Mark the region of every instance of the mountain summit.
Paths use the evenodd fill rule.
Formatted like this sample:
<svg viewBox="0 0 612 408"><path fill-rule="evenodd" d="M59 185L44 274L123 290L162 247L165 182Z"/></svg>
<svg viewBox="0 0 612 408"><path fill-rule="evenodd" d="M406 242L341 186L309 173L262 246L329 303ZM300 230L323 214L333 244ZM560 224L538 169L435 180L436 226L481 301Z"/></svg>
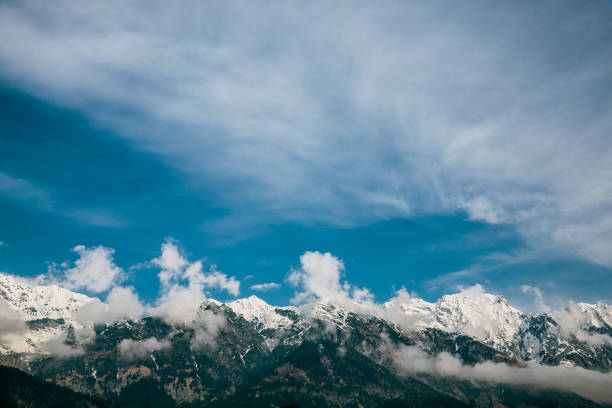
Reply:
<svg viewBox="0 0 612 408"><path fill-rule="evenodd" d="M344 299L338 302L316 300L300 306L275 307L255 296L224 303L209 299L202 302L195 317L178 324L154 316L136 320L123 317L113 321L85 320L86 312L101 302L55 285L45 286L7 275L0 275L1 318L3 322L1 362L46 380L98 398L117 401L136 389L150 389L167 397L172 404L190 403L205 406L276 406L296 404L303 406L412 406L418 402L427 406L542 406L562 397L568 406L597 406L597 402L612 403L612 397L597 385L612 379L612 309L609 305L577 303L552 314L529 314L515 308L502 296L486 293L479 287L444 296L432 304L405 292L383 305ZM520 377L528 378L543 369L551 379L561 375L559 382L525 383ZM592 386L581 388L585 377Z"/></svg>

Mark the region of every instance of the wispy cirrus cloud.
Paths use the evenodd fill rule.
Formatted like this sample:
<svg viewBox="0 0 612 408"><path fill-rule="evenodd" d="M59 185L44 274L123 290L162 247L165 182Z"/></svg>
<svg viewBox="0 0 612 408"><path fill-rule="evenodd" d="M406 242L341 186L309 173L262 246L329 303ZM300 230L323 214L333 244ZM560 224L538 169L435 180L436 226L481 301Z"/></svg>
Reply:
<svg viewBox="0 0 612 408"><path fill-rule="evenodd" d="M143 5L89 4L76 8L62 2L51 5L27 1L0 5L0 36L11 40L0 43L0 74L34 95L80 110L181 170L195 186L212 189L234 218L264 223L284 221L352 226L386 218L464 212L474 221L513 224L529 246L579 256L592 262L612 266L612 190L611 93L612 63L610 9L606 3L551 3L527 4L475 2L461 7L452 2L416 4L395 1L382 8L367 4L329 3L251 5L247 3L205 5L193 1L172 8Z"/></svg>
<svg viewBox="0 0 612 408"><path fill-rule="evenodd" d="M275 290L280 288L282 286L278 283L274 282L267 282L265 283L255 284L250 286L251 291L252 290L264 292Z"/></svg>
<svg viewBox="0 0 612 408"><path fill-rule="evenodd" d="M11 199L23 202L25 206L31 206L41 211L54 214L72 219L84 225L110 227L122 227L126 224L125 220L120 218L108 211L100 209L86 208L73 208L69 206L58 205L56 201L48 191L32 182L24 179L0 172L0 194Z"/></svg>

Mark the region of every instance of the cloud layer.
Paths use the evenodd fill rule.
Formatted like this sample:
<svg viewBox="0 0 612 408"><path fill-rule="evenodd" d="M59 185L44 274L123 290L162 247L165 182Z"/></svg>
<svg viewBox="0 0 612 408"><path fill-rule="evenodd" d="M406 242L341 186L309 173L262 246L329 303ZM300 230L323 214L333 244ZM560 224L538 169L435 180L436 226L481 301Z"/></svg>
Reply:
<svg viewBox="0 0 612 408"><path fill-rule="evenodd" d="M445 377L451 377L465 380L489 383L500 383L566 391L573 392L598 402L608 403L612 402L612 390L609 386L612 382L612 374L606 374L577 367L548 366L530 363L523 367L515 367L502 363L485 362L472 365L465 365L457 358L447 353L441 353L435 356L428 354L417 346L390 346L391 354L394 362L401 372L412 375L425 373Z"/></svg>
<svg viewBox="0 0 612 408"><path fill-rule="evenodd" d="M119 343L118 348L121 356L126 359L131 360L141 358L152 352L169 348L171 345L167 339L159 340L153 337L139 341L130 339L124 339Z"/></svg>
<svg viewBox="0 0 612 408"><path fill-rule="evenodd" d="M10 347L11 343L18 340L23 335L27 329L23 317L13 310L12 310L4 299L0 299L0 346Z"/></svg>
<svg viewBox="0 0 612 408"><path fill-rule="evenodd" d="M234 218L261 223L285 221L353 225L387 218L464 211L471 220L514 225L529 245L612 266L612 196L611 87L612 45L611 10L605 2L528 4L477 2L459 6L456 2L413 3L391 2L383 8L367 3L308 3L296 8L279 2L266 5L188 2L176 7L108 2L71 7L69 2L49 4L25 0L0 5L0 35L8 40L0 44L0 75L30 93L81 111L181 170L194 185L213 190Z"/></svg>

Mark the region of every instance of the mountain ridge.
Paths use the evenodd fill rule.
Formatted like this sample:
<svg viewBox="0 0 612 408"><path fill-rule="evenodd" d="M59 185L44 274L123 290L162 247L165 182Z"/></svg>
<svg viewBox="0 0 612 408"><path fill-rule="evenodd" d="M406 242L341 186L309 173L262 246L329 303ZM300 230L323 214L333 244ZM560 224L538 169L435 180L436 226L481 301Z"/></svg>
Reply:
<svg viewBox="0 0 612 408"><path fill-rule="evenodd" d="M299 394L303 405L307 395L319 395L331 407L340 400L368 402L372 406L384 406L393 395L403 401L412 401L410 395L392 387L406 387L430 395L433 401L447 401L442 406L473 405L478 398L485 398L490 406L503 399L495 388L480 380L467 380L453 374L440 384L436 377L448 374L435 368L442 360L465 365L466 372L491 364L502 364L506 367L583 367L595 373L606 373L611 371L612 347L604 340L610 331L607 305L572 304L555 320L554 314L526 314L514 307L502 296L485 293L480 289L444 296L433 304L406 294L381 305L344 299L334 302L321 299L299 306L271 306L255 295L225 303L210 298L201 303L195 318L182 324L167 322L160 316L87 325L74 319L80 309L74 299L85 299L61 290L66 305L61 305L61 298L36 303L38 314L51 316L61 310L64 317L25 320L31 316L32 294L51 289L34 284L28 295L28 281L20 281L20 286L3 284L0 293L13 313L21 313L27 328L21 335L31 340L27 350L5 347L0 354L0 363L16 367L36 376L77 391L112 400L133 384L149 379L156 381L164 392L179 404L209 403L234 401L239 407L237 398L260 394L263 399L281 397L265 391L265 384L273 384L287 396ZM403 372L396 360L403 352L433 366L433 371ZM367 372L379 374L362 384L369 390L362 401L353 388L341 388L350 381L361 383ZM51 329L58 337L54 340L61 349L47 347L45 342ZM316 381L329 385L324 393L314 386ZM579 336L565 329L573 324ZM78 331L88 329L89 336L80 336ZM15 287L22 292L6 294ZM511 389L518 392L519 385L511 385Z"/></svg>

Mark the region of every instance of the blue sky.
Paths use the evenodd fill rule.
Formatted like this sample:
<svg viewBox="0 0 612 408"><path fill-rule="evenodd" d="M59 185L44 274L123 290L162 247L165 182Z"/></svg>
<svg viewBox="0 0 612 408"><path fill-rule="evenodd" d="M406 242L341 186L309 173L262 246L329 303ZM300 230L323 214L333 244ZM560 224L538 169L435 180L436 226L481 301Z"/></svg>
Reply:
<svg viewBox="0 0 612 408"><path fill-rule="evenodd" d="M368 287L381 302L402 285L431 300L458 287L480 283L526 308L534 307L531 293L520 290L522 285L539 287L550 305L558 306L570 300L611 301L612 287L612 8L609 2L487 2L369 3L318 2L297 5L283 2L214 4L84 3L76 7L65 1L50 6L27 1L0 5L0 67L0 270L24 276L44 274L50 265L76 261L75 245L113 247L114 262L127 271L128 281L146 301L154 301L159 289L155 265L142 265L159 256L162 243L172 237L191 261L198 259L241 281L241 296L254 293L250 285L274 281L282 287L259 295L272 303L287 303L294 293L284 280L305 251L331 252L345 263L345 277L355 285ZM212 295L225 299L231 295L221 291Z"/></svg>

